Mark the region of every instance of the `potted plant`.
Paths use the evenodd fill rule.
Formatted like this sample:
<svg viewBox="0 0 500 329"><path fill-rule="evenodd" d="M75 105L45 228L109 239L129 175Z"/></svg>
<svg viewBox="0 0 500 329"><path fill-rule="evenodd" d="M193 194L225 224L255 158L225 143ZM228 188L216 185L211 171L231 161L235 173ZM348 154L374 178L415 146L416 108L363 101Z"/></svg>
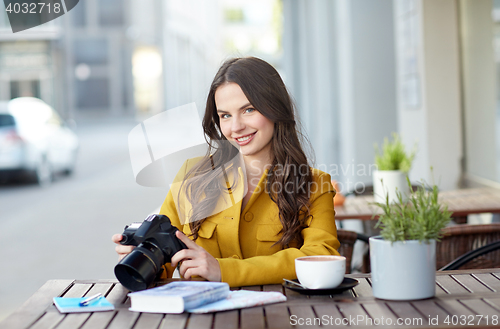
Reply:
<svg viewBox="0 0 500 329"><path fill-rule="evenodd" d="M438 201L438 187L434 185L429 191L423 186L419 186L416 191L409 195L408 202L404 203L402 193L397 191L398 203L391 204L388 199L383 203L376 203L383 211L378 220L377 226L381 228L381 236L371 237L369 241L372 285L374 297L391 300L413 300L433 297L435 293L436 251L436 243L442 236L442 229L449 223L451 214L447 209L447 205L441 205ZM407 183L411 186L408 178Z"/></svg>
<svg viewBox="0 0 500 329"><path fill-rule="evenodd" d="M393 139L392 141L385 137L381 151L377 145L375 145L375 163L377 167L373 174L373 186L375 202L382 203L388 198L390 203L398 202L396 191L400 191L404 200L411 190L411 184L408 188L406 181L407 175L411 167L416 152L415 148L411 153L407 153L404 145L401 141L397 133L392 133Z"/></svg>

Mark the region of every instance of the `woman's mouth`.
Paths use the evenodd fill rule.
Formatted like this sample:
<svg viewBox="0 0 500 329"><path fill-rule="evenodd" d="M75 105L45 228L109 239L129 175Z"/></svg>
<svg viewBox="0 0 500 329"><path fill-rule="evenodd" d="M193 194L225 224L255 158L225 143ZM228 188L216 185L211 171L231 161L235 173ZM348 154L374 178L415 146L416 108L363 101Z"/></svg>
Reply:
<svg viewBox="0 0 500 329"><path fill-rule="evenodd" d="M248 144L254 137L256 133L256 132L251 134L237 138L235 138L235 142L236 141L238 145L242 146Z"/></svg>

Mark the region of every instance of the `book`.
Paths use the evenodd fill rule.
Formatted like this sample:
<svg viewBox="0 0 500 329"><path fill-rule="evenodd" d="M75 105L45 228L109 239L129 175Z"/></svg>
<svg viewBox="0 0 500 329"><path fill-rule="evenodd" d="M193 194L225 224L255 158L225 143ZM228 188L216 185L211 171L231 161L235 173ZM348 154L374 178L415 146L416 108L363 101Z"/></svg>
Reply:
<svg viewBox="0 0 500 329"><path fill-rule="evenodd" d="M239 290L237 291L231 291L226 298L212 303L203 305L196 308L188 309L185 311L193 313L207 313L228 310L244 308L274 303L283 302L287 299L281 292L267 292L243 290Z"/></svg>
<svg viewBox="0 0 500 329"><path fill-rule="evenodd" d="M53 301L56 307L60 313L71 313L88 312L109 311L115 309L113 304L107 301L105 297L100 297L90 303L86 306L81 306L79 303L88 298L85 297L79 298L55 297L54 296Z"/></svg>
<svg viewBox="0 0 500 329"><path fill-rule="evenodd" d="M229 294L229 284L220 282L190 281L177 281L158 287L128 294L131 301L131 306L129 310L138 312L157 313L181 313L188 309L193 309L202 305L207 304L226 298Z"/></svg>

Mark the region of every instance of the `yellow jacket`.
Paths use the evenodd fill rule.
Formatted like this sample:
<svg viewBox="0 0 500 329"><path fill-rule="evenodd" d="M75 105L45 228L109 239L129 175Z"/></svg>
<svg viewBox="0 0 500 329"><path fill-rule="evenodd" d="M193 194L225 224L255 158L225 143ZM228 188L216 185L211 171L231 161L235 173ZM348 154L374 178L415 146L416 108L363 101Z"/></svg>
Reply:
<svg viewBox="0 0 500 329"><path fill-rule="evenodd" d="M265 191L267 172L263 174L254 193L243 210L241 210L241 201L234 206L207 218L202 225L196 243L216 258L220 265L222 282L226 282L232 287L269 284L280 284L284 278L291 279L296 279L294 259L298 257L310 255L338 255L337 250L340 244L337 237L334 214L333 198L336 192L331 184L330 175L313 168L313 177L310 212L312 216L306 223L307 227L301 231L304 242L302 246L283 249L279 244L274 245L280 238L279 232L282 228L278 214L278 208ZM162 205L160 213L169 217L172 224L189 236L191 232L189 224L182 225L179 219L171 189ZM188 164L188 159L177 175L183 175L192 164ZM166 266L170 277L172 271L172 267Z"/></svg>

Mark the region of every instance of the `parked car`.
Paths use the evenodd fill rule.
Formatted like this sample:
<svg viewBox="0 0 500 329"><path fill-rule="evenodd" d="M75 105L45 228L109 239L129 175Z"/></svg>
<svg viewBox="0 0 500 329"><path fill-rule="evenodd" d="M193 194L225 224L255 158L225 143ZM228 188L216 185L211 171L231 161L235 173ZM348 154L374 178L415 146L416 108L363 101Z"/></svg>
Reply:
<svg viewBox="0 0 500 329"><path fill-rule="evenodd" d="M19 97L6 102L0 102L0 176L7 179L22 177L30 178L40 185L45 185L51 182L54 173L61 172L69 174L74 170L79 142L76 135L59 116L56 111L40 99L29 97Z"/></svg>

